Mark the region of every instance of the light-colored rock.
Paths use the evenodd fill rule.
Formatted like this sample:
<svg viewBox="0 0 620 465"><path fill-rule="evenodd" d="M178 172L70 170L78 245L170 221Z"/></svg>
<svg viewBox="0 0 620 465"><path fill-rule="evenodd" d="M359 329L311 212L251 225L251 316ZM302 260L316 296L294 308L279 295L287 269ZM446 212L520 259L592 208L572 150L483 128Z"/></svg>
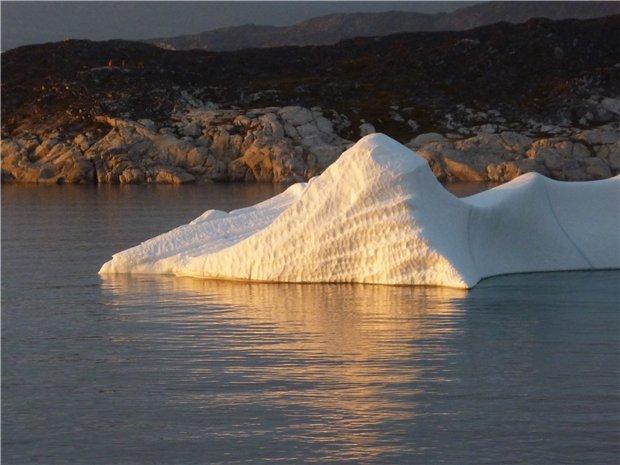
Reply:
<svg viewBox="0 0 620 465"><path fill-rule="evenodd" d="M620 170L620 142L615 143L610 147L612 148L606 159L610 167L616 175Z"/></svg>
<svg viewBox="0 0 620 465"><path fill-rule="evenodd" d="M444 157L444 163L449 174L449 180L452 181L479 182L485 180L485 175L466 162L460 159L453 159L449 157Z"/></svg>
<svg viewBox="0 0 620 465"><path fill-rule="evenodd" d="M591 156L591 154L589 150L583 143L578 142L573 144L573 147L571 155L577 159L583 159L587 158Z"/></svg>
<svg viewBox="0 0 620 465"><path fill-rule="evenodd" d="M231 142L231 138L229 133L224 129L219 129L213 136L211 148L211 152L219 159L233 159L239 156L239 152L235 150L235 146Z"/></svg>
<svg viewBox="0 0 620 465"><path fill-rule="evenodd" d="M197 146L208 148L210 147L212 143L212 139L203 135L201 135L201 136L197 138L195 142Z"/></svg>
<svg viewBox="0 0 620 465"><path fill-rule="evenodd" d="M500 134L501 139L504 146L507 149L517 153L524 153L527 149L533 142L532 138L522 134L510 131L505 131Z"/></svg>
<svg viewBox="0 0 620 465"><path fill-rule="evenodd" d="M536 154L533 158L538 161L542 162L549 170L554 171L560 171L563 169L565 162L565 158L561 156L558 152L552 149L548 148L542 148L537 150Z"/></svg>
<svg viewBox="0 0 620 465"><path fill-rule="evenodd" d="M497 124L488 123L483 125L479 126L479 131L483 133L492 134L497 133L499 128Z"/></svg>
<svg viewBox="0 0 620 465"><path fill-rule="evenodd" d="M150 131L156 131L156 126L154 122L152 120L148 119L141 119L137 121L143 126Z"/></svg>
<svg viewBox="0 0 620 465"><path fill-rule="evenodd" d="M252 123L254 121L247 116L245 115L238 115L240 116L236 116L233 122L236 125L241 126L245 128L250 127Z"/></svg>
<svg viewBox="0 0 620 465"><path fill-rule="evenodd" d="M305 108L297 106L290 106L279 109L278 113L281 118L286 122L294 126L299 126L308 123L313 120L313 115L311 111Z"/></svg>
<svg viewBox="0 0 620 465"><path fill-rule="evenodd" d="M319 130L316 125L309 123L305 124L297 127L296 129L299 135L302 139L309 137L315 136L319 137Z"/></svg>
<svg viewBox="0 0 620 465"><path fill-rule="evenodd" d="M124 170L119 177L119 182L122 184L142 184L145 180L145 175L143 171L139 168L135 167L131 167Z"/></svg>
<svg viewBox="0 0 620 465"><path fill-rule="evenodd" d="M600 103L603 108L617 116L620 116L620 99L607 97L602 99Z"/></svg>
<svg viewBox="0 0 620 465"><path fill-rule="evenodd" d="M287 122L284 126L286 136L294 140L298 140L300 139L300 135L299 134L293 125Z"/></svg>
<svg viewBox="0 0 620 465"><path fill-rule="evenodd" d="M194 168L203 166L209 154L208 148L198 146L191 149L186 153L184 163L181 164L188 168Z"/></svg>
<svg viewBox="0 0 620 465"><path fill-rule="evenodd" d="M199 137L202 133L202 131L199 125L195 123L190 123L183 127L182 131L184 135L191 137Z"/></svg>
<svg viewBox="0 0 620 465"><path fill-rule="evenodd" d="M362 123L359 127L360 138L365 136L376 132L375 128L372 124L368 123Z"/></svg>
<svg viewBox="0 0 620 465"><path fill-rule="evenodd" d="M394 110L390 110L389 115L390 119L391 119L396 122L403 122L405 121L403 117L396 111Z"/></svg>
<svg viewBox="0 0 620 465"><path fill-rule="evenodd" d="M445 141L445 137L439 133L427 133L421 134L417 136L408 143L407 146L415 149L429 143L437 142L441 142Z"/></svg>
<svg viewBox="0 0 620 465"><path fill-rule="evenodd" d="M487 173L487 179L494 182L503 182L507 179L512 179L516 177L521 173L520 168L516 162L511 161L509 162L503 162L499 164L489 164L486 169Z"/></svg>
<svg viewBox="0 0 620 465"><path fill-rule="evenodd" d="M588 175L584 171L583 169L575 167L572 167L565 169L559 174L556 173L556 178L565 181L584 181L588 179Z"/></svg>
<svg viewBox="0 0 620 465"><path fill-rule="evenodd" d="M13 161L15 159L27 156L27 152L23 148L18 142L12 139L3 139L0 144L0 149L3 162Z"/></svg>
<svg viewBox="0 0 620 465"><path fill-rule="evenodd" d="M530 172L535 172L547 176L549 175L549 172L544 165L539 163L535 160L527 158L515 160L516 165L518 169L518 175L524 174ZM512 177L510 178L505 178L500 181L504 182L513 179Z"/></svg>
<svg viewBox="0 0 620 465"><path fill-rule="evenodd" d="M416 131L419 129L419 125L415 120L409 119L408 121L407 119L407 124L412 131Z"/></svg>
<svg viewBox="0 0 620 465"><path fill-rule="evenodd" d="M92 141L83 134L79 133L81 134L76 135L74 139L73 138L73 143L82 151L86 151L90 146L92 142Z"/></svg>
<svg viewBox="0 0 620 465"><path fill-rule="evenodd" d="M609 167L602 159L598 158L589 158L584 161L586 168L586 173L591 176L592 179L605 179L611 177L612 173Z"/></svg>
<svg viewBox="0 0 620 465"><path fill-rule="evenodd" d="M50 138L48 139L44 139L39 146L35 149L34 156L39 159L44 157L55 145L59 143L59 140L55 138Z"/></svg>
<svg viewBox="0 0 620 465"><path fill-rule="evenodd" d="M273 113L267 113L259 117L259 122L262 124L264 131L274 139L281 139L284 135L284 129L277 116Z"/></svg>
<svg viewBox="0 0 620 465"><path fill-rule="evenodd" d="M333 125L331 121L330 121L326 118L322 116L317 116L315 120L316 120L316 125L318 129L322 132L330 135L334 133Z"/></svg>
<svg viewBox="0 0 620 465"><path fill-rule="evenodd" d="M188 173L178 168L162 168L157 171L155 178L155 182L163 184L180 184L187 183L195 181L195 177Z"/></svg>
<svg viewBox="0 0 620 465"><path fill-rule="evenodd" d="M586 130L580 132L574 135L574 139L582 141L590 145L611 144L619 140L620 140L620 130L616 127L612 125L607 125L599 128Z"/></svg>

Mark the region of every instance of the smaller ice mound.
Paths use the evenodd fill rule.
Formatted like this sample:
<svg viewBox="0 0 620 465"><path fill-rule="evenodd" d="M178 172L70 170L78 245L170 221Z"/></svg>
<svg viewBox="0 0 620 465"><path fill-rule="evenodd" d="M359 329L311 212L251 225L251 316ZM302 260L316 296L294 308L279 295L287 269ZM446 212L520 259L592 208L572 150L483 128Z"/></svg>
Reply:
<svg viewBox="0 0 620 465"><path fill-rule="evenodd" d="M287 282L347 282L416 285L434 285L469 288L483 278L499 274L540 271L620 268L620 243L618 239L620 179L580 183L557 182L535 174L524 175L502 186L462 200L453 196L436 180L426 161L399 143L379 133L365 137L347 151L320 176L304 183L294 185L281 194L249 208L226 212L209 210L192 222L117 254L101 268L100 273L152 273L211 278Z"/></svg>
<svg viewBox="0 0 620 465"><path fill-rule="evenodd" d="M300 197L307 184L299 183L291 186L281 194L253 206L227 212L216 210L209 210L188 224L146 241L137 246L116 254L101 267L100 274L111 273L179 274L178 267L180 258L195 255L214 253L224 248L232 246L267 226L284 210Z"/></svg>

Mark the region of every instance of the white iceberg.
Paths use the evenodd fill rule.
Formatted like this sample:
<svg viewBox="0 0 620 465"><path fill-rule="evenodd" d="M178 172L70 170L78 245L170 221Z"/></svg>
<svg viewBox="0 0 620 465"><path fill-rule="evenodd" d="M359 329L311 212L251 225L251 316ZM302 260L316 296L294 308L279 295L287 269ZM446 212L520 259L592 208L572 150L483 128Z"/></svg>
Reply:
<svg viewBox="0 0 620 465"><path fill-rule="evenodd" d="M365 137L348 150L320 176L288 188L285 192L259 204L230 212L209 210L192 222L117 254L101 268L100 273L150 273L207 278L280 282L348 282L402 285L431 285L470 288L484 278L509 273L620 268L620 177L601 181L561 183L534 173L526 174L506 184L463 199L456 198L436 180L426 161L399 143L382 134L373 134Z"/></svg>

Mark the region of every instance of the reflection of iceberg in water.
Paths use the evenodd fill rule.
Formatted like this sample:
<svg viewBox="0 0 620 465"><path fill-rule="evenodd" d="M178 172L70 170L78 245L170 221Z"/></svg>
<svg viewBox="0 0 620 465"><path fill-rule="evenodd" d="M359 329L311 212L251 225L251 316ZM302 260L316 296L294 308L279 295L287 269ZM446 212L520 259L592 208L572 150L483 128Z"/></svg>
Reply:
<svg viewBox="0 0 620 465"><path fill-rule="evenodd" d="M117 254L101 267L101 273L141 273L278 282L348 282L417 285L439 285L469 289L485 277L509 273L620 268L620 245L617 238L620 213L618 209L619 179L576 183L558 182L533 173L528 173L504 185L464 199L457 199L438 183L425 160L385 135L373 134L362 139L347 151L321 175L308 182L294 185L281 194L254 206L229 212L210 210L192 222Z"/></svg>
<svg viewBox="0 0 620 465"><path fill-rule="evenodd" d="M339 445L348 449L351 461L389 453L389 444L382 443L381 426L410 421L416 414L415 399L422 392L448 380L431 369L451 354L447 344L457 333L462 313L451 301L461 299L466 293L457 289L348 285L263 284L151 276L112 275L103 277L103 290L107 301L127 319L136 320L156 329L144 332L139 343L154 347L161 360L162 379L169 375L192 392L192 399L180 398L179 402L191 402L210 412L210 405L222 405L242 416L259 409L266 422L273 415L288 425L283 434L316 443L317 448ZM351 443L351 430L355 430L355 444Z"/></svg>
<svg viewBox="0 0 620 465"><path fill-rule="evenodd" d="M615 345L617 333L618 271L551 273L539 276L515 275L493 278L468 291L445 288L350 285L284 285L207 281L185 278L119 275L102 277L103 304L111 309L113 351L122 367L113 369L120 389L128 376L143 382L128 407L147 397L162 421L183 424L176 451L198 451L201 463L306 463L306 454L319 463L478 463L479 452L493 442L488 463L500 463L514 445L532 440L532 430L548 432L554 445L579 437L588 450L610 450L608 437L591 442L591 434L613 421L617 380ZM567 412L566 405L576 399L591 399L591 403ZM529 457L550 446L545 442L534 447ZM601 381L592 391L592 376ZM584 417L596 418L595 423L583 422ZM575 449L567 446L568 457ZM191 448L199 443L208 447Z"/></svg>

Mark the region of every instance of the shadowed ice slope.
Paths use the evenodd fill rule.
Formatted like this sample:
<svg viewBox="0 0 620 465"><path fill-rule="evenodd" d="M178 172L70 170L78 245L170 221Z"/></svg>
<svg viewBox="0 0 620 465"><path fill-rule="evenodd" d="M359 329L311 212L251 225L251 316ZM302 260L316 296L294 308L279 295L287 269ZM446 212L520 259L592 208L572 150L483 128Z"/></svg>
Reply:
<svg viewBox="0 0 620 465"><path fill-rule="evenodd" d="M352 282L413 285L435 285L470 288L483 278L499 274L538 271L620 268L620 244L618 240L620 183L618 177L609 180L580 183L563 183L530 173L500 187L460 200L445 190L435 178L427 163L404 146L382 134L373 134L362 139L347 151L318 178L292 186L280 195L251 207L229 212L210 210L192 222L117 254L101 268L100 273L156 273L199 277L288 282Z"/></svg>

